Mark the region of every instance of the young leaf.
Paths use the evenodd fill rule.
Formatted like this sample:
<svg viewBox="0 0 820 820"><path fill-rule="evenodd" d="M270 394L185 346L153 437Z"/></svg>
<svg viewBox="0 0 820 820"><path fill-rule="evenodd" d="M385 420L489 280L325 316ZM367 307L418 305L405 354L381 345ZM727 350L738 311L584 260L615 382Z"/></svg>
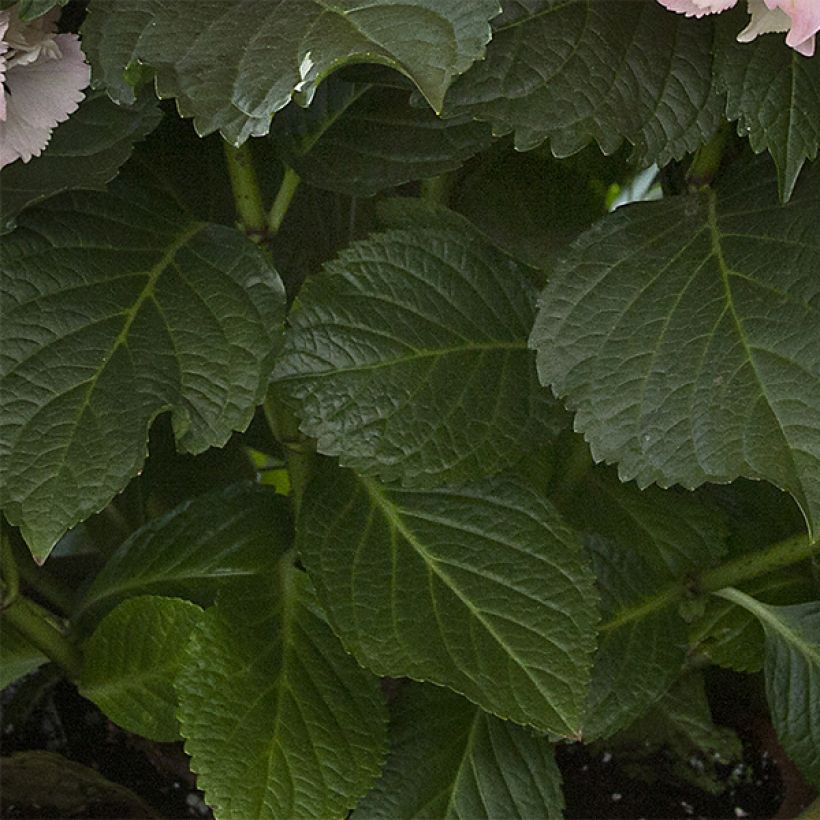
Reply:
<svg viewBox="0 0 820 820"><path fill-rule="evenodd" d="M2 194L0 201L0 234L14 227L13 217L24 209L66 190L90 189L103 190L131 155L134 145L154 129L160 121L161 114L153 96L144 95L130 107L114 105L102 92L92 92L69 119L56 129L47 147L40 156L27 163L15 162L0 170Z"/></svg>
<svg viewBox="0 0 820 820"><path fill-rule="evenodd" d="M265 390L282 325L285 289L264 253L234 229L197 222L158 189L119 178L107 194L70 194L55 198L20 217L20 227L4 241L0 286L3 300L0 433L0 458L3 468L0 502L9 521L19 525L35 557L45 559L57 539L70 527L103 507L139 470L145 457L147 427L157 414L170 409L178 443L192 454L225 443L232 431L246 428Z"/></svg>
<svg viewBox="0 0 820 820"><path fill-rule="evenodd" d="M621 480L637 479L639 485L679 483L691 488L708 481L727 482L739 476L766 479L794 495L813 530L820 519L820 298L820 166L807 175L788 206L778 205L775 184L766 161L759 159L729 171L717 189L622 209L604 219L574 243L544 292L530 344L538 350L539 376L576 411L575 426L589 440L596 461L618 462Z"/></svg>
<svg viewBox="0 0 820 820"><path fill-rule="evenodd" d="M206 614L187 646L185 664L178 678L179 716L193 770L210 806L222 820L245 820L249 818L342 817L377 779L386 748L386 710L377 679L359 667L345 651L328 626L308 578L284 556L277 583L267 576L254 579L220 597L216 606Z"/></svg>
<svg viewBox="0 0 820 820"><path fill-rule="evenodd" d="M200 135L220 130L226 139L236 144L268 132L272 115L285 106L296 92L300 101L309 102L321 80L331 71L346 63L368 61L390 66L412 79L434 109L440 111L445 93L454 78L483 56L490 34L489 20L498 13L498 0L473 0L466 9L461 0L376 0L363 4L347 0L331 5L319 0L199 0L194 14L189 5L172 0L92 0L83 30L83 44L96 75L116 101L130 102L135 94L123 77L127 66L141 61L156 69L156 86L159 97L175 97L182 116L193 116Z"/></svg>
<svg viewBox="0 0 820 820"><path fill-rule="evenodd" d="M560 773L555 763L552 747L545 738L537 736L523 728L491 716L460 696L437 687L408 683L403 688L394 705L391 723L391 752L381 779L354 811L351 820L394 820L398 818L442 818L448 820L477 820L481 818L561 818L563 807Z"/></svg>
<svg viewBox="0 0 820 820"><path fill-rule="evenodd" d="M446 99L446 111L455 114L467 113L491 123L497 135L515 132L516 147L526 151L549 139L554 156L568 156L595 139L606 154L614 153L625 137L634 147L633 160L645 166L655 162L662 165L700 146L716 131L721 121L722 101L712 87L711 29L708 23L670 14L655 2L614 2L610 0L536 0L525 4L508 0L503 15L494 21L494 34L485 59L454 84Z"/></svg>
<svg viewBox="0 0 820 820"><path fill-rule="evenodd" d="M755 153L769 150L777 169L779 194L783 201L789 200L804 162L816 158L820 139L820 60L803 57L774 37L759 37L753 47L736 41L738 17L727 16L720 19L715 69L718 82L726 91L726 115L737 122L738 134L747 136Z"/></svg>
<svg viewBox="0 0 820 820"><path fill-rule="evenodd" d="M428 108L410 107L408 90L346 82L332 78L321 86L309 109L305 110L293 105L284 110L275 122L272 134L275 144L287 162L303 180L316 187L357 196L369 196L412 180L432 177L458 168L469 158L488 147L492 140L489 128L466 117L443 120Z"/></svg>
<svg viewBox="0 0 820 820"><path fill-rule="evenodd" d="M575 535L548 502L515 478L499 478L429 491L410 491L381 485L325 462L307 488L297 529L297 546L338 635L360 662L380 675L405 676L446 685L496 715L568 737L577 735L588 678L597 616L591 575Z"/></svg>
<svg viewBox="0 0 820 820"><path fill-rule="evenodd" d="M272 489L250 484L240 484L224 489L218 489L181 505L169 513L148 523L121 544L94 580L81 602L74 619L82 626L94 622L126 597L149 594L187 598L204 606L213 603L219 588L257 574L288 547L291 530L287 505Z"/></svg>
<svg viewBox="0 0 820 820"><path fill-rule="evenodd" d="M516 462L531 449L533 441L543 441L563 426L563 413L538 386L531 352L526 349L526 337L533 320L535 295L523 268L484 240L449 226L438 229L391 231L354 244L325 266L324 275L309 280L303 289L274 376L296 409L302 431L317 439L320 453L339 456L342 464L389 481L399 477L409 486L425 486L465 480L498 471Z"/></svg>
<svg viewBox="0 0 820 820"><path fill-rule="evenodd" d="M156 741L171 742L179 739L179 729L176 716L177 700L173 686L187 641L202 615L202 609L185 600L155 596L142 596L124 601L104 618L84 647L84 662L79 686L81 694L93 701L113 721L127 730Z"/></svg>
<svg viewBox="0 0 820 820"><path fill-rule="evenodd" d="M763 627L765 635L765 654L764 669L767 697L775 730L786 751L814 786L820 786L820 601L780 607L766 605L735 589L723 589L718 595L748 610L758 618Z"/></svg>

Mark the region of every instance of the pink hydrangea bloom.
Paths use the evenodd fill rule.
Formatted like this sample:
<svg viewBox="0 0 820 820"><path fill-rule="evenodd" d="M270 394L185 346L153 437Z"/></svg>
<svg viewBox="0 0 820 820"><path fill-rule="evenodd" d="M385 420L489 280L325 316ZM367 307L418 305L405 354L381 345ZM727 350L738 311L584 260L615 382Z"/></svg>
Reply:
<svg viewBox="0 0 820 820"><path fill-rule="evenodd" d="M787 44L805 56L813 56L815 48L815 35L820 29L820 0L747 0L751 19L749 25L737 35L740 42L749 42L760 34L772 32L788 32L786 40ZM663 6L672 11L694 17L722 12L736 5L739 0L658 0Z"/></svg>
<svg viewBox="0 0 820 820"><path fill-rule="evenodd" d="M40 154L49 142L53 129L76 110L90 81L90 69L85 60L76 34L56 34L57 10L30 22L21 21L14 6L5 11L0 11L0 168L22 158L23 163Z"/></svg>

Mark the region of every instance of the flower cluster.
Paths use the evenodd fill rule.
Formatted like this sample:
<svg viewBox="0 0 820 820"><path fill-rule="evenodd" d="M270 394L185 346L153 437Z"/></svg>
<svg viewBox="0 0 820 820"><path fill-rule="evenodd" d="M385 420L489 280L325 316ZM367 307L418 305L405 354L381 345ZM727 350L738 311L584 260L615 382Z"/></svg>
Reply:
<svg viewBox="0 0 820 820"><path fill-rule="evenodd" d="M748 42L754 39L760 34L771 32L787 32L786 43L804 56L813 56L815 48L815 35L820 29L820 0L748 0L748 10L751 17L750 23L738 36L739 42ZM722 12L736 5L739 0L658 0L661 4L670 10L690 16L700 17L704 15Z"/></svg>
<svg viewBox="0 0 820 820"><path fill-rule="evenodd" d="M77 34L57 34L56 22L60 11L56 10L32 21L22 21L14 5L8 10L0 11L0 168L22 158L23 163L40 154L49 142L53 129L75 111L84 96L83 89L90 83L90 67L86 64Z"/></svg>

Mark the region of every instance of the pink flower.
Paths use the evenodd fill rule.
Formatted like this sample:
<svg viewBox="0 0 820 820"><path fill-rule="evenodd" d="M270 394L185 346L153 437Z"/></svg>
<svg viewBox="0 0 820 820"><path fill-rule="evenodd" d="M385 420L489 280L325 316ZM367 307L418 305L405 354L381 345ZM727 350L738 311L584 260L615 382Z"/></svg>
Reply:
<svg viewBox="0 0 820 820"><path fill-rule="evenodd" d="M75 111L84 97L83 90L90 83L90 69L80 48L79 39L76 34L55 34L58 9L30 22L20 20L16 6L0 13L0 168L22 158L23 163L40 154L49 142L53 129Z"/></svg>
<svg viewBox="0 0 820 820"><path fill-rule="evenodd" d="M760 34L772 32L788 32L786 40L787 44L805 56L813 56L815 47L815 35L820 29L820 0L747 0L749 13L751 17L749 25L739 33L737 39L741 42L750 42ZM663 6L672 11L694 17L723 12L737 4L737 0L658 0Z"/></svg>

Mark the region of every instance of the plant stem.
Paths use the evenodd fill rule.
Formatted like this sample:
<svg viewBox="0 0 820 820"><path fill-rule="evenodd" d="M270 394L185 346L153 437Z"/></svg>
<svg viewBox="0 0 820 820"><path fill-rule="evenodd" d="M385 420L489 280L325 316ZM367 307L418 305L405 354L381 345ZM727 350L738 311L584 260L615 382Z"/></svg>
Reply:
<svg viewBox="0 0 820 820"><path fill-rule="evenodd" d="M79 651L65 635L53 618L46 610L24 596L19 596L14 602L2 611L2 622L15 630L50 659L62 667L70 678L75 680L79 677L82 666L82 657Z"/></svg>
<svg viewBox="0 0 820 820"><path fill-rule="evenodd" d="M11 605L17 598L19 594L19 570L12 549L12 544L4 524L0 524L0 570L4 587L2 597L2 607L5 608Z"/></svg>
<svg viewBox="0 0 820 820"><path fill-rule="evenodd" d="M279 230L293 198L300 183L300 178L298 174L290 168L286 167L283 178L267 219L267 226L270 234L275 235Z"/></svg>
<svg viewBox="0 0 820 820"><path fill-rule="evenodd" d="M72 613L74 606L74 593L62 583L52 573L36 564L25 546L19 543L12 543L12 551L18 571L26 586L35 592L58 612L67 616Z"/></svg>
<svg viewBox="0 0 820 820"><path fill-rule="evenodd" d="M695 191L711 183L719 170L730 134L730 123L724 123L710 141L698 149L687 173L686 179L689 189Z"/></svg>
<svg viewBox="0 0 820 820"><path fill-rule="evenodd" d="M224 141L223 143L238 219L246 234L255 241L263 241L266 229L266 218L261 191L253 162L250 146L247 142L237 148Z"/></svg>
<svg viewBox="0 0 820 820"><path fill-rule="evenodd" d="M311 474L315 455L310 440L299 431L297 418L276 398L274 389L270 387L264 403L264 411L272 433L285 449L288 471L290 479L294 511L298 518L304 491Z"/></svg>
<svg viewBox="0 0 820 820"><path fill-rule="evenodd" d="M659 590L651 597L619 613L615 617L601 625L600 630L605 632L615 629L628 622L640 619L653 612L679 602L694 591L700 594L715 592L810 558L820 552L820 538L811 540L805 535L792 537L776 543L756 553L744 555L703 572L693 583L674 582Z"/></svg>
<svg viewBox="0 0 820 820"><path fill-rule="evenodd" d="M435 204L446 206L449 201L450 195L456 180L455 174L451 172L422 180L421 185L421 198Z"/></svg>

